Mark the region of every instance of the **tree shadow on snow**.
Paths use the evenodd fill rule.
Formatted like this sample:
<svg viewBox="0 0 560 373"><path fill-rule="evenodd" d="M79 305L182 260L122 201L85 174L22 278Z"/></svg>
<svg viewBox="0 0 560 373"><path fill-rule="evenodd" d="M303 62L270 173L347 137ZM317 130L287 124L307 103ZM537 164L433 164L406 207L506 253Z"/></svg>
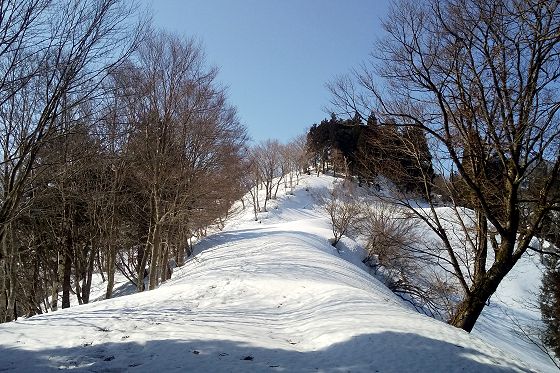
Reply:
<svg viewBox="0 0 560 373"><path fill-rule="evenodd" d="M272 349L250 345L246 343L223 340L153 340L139 343L133 341L134 334L116 342L101 342L85 335L83 345L67 348L63 347L38 351L26 351L24 341L20 348L3 346L0 341L0 372L8 371L43 372L71 369L75 371L96 372L171 372L175 371L218 372L246 371L269 372L279 371L286 372L411 372L504 372L515 371L530 372L530 370L511 361L505 356L499 361L477 350L409 333L384 332L377 334L369 334L357 336L347 341L331 345L328 349L313 351L298 351L297 336L286 342L286 349Z"/></svg>

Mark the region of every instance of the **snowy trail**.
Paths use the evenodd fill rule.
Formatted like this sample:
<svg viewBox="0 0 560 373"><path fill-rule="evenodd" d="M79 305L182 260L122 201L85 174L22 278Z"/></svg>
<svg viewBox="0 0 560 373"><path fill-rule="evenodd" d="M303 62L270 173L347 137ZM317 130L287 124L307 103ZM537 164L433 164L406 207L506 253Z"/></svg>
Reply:
<svg viewBox="0 0 560 373"><path fill-rule="evenodd" d="M328 223L317 210L302 208L311 204L312 198L302 190L299 196L291 197L259 223L246 220L206 239L197 246L195 256L175 272L172 279L156 290L76 307L0 326L0 371L46 372L64 369L97 372L197 371L202 372L279 371L290 372L486 372L531 371L530 367L508 354L467 333L412 311L378 281L358 267L340 258L327 239L330 234Z"/></svg>

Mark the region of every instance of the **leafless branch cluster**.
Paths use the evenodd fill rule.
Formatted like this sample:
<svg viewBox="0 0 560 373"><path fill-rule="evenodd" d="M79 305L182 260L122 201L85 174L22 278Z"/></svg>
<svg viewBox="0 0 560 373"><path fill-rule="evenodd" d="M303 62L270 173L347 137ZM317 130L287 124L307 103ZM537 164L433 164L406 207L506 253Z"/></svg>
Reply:
<svg viewBox="0 0 560 373"><path fill-rule="evenodd" d="M444 261L441 250L420 233L420 221L409 213L409 211L396 205L381 202L366 206L360 226L360 232L366 239L366 256L362 262L376 269L377 276L381 276L388 287L413 305L420 311L435 317L442 318L448 317L452 310L452 299L456 291L447 274L449 268L445 262L440 270L434 270L433 263L437 261Z"/></svg>
<svg viewBox="0 0 560 373"><path fill-rule="evenodd" d="M258 213L262 211L267 212L268 202L277 198L278 192L281 185L284 185L284 189L288 194L293 193L293 188L298 184L301 174L307 167L304 138L301 136L286 144L282 144L276 140L267 140L254 146L248 150L244 178L244 187L248 192L251 199L249 203L253 206L254 219L258 221ZM264 191L264 201L259 194L260 190Z"/></svg>
<svg viewBox="0 0 560 373"><path fill-rule="evenodd" d="M360 201L354 193L354 184L345 180L344 182L336 183L330 193L322 202L324 208L330 217L333 236L331 243L335 248L342 236L349 234L351 230L356 229L361 219L362 214L362 210Z"/></svg>

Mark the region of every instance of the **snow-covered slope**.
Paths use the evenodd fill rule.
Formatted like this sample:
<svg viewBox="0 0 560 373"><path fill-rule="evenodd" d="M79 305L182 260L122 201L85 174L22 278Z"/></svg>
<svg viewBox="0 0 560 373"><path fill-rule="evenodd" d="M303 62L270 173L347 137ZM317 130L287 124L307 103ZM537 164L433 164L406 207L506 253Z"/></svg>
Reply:
<svg viewBox="0 0 560 373"><path fill-rule="evenodd" d="M534 369L541 372L559 372L557 368L536 343L540 344L538 335L543 327L538 302L538 294L544 266L540 263L538 255L528 255L529 253L520 259L516 266L501 283L496 292L491 298L490 304L486 306L476 324L472 334L481 337L485 340L508 351L516 356L519 356ZM528 340L533 340L534 344Z"/></svg>
<svg viewBox="0 0 560 373"><path fill-rule="evenodd" d="M250 221L251 212L240 213L222 232L210 236L197 246L195 256L173 274L173 278L156 290L93 303L19 321L0 326L0 371L44 372L65 369L100 372L206 371L211 372L254 371L312 372L316 371L337 372L440 372L531 371L532 367L523 362L523 356L514 356L474 336L417 313L405 305L386 288L361 268L341 258L329 243L330 227L324 214L314 202L312 194L333 184L330 177L308 177L292 196L283 196L259 222Z"/></svg>

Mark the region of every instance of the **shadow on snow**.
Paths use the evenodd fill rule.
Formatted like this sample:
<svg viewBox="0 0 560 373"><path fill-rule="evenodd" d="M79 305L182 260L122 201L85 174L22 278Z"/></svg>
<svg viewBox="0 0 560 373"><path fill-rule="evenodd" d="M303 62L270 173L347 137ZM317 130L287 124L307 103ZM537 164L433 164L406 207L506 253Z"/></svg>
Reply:
<svg viewBox="0 0 560 373"><path fill-rule="evenodd" d="M124 340L117 342L101 343L84 334L82 346L31 351L24 348L0 346L0 371L46 372L68 369L91 372L130 372L210 371L214 372L255 371L272 372L277 371L292 372L338 371L349 372L403 372L407 371L428 372L485 372L530 371L512 362L498 361L479 351L446 342L408 333L383 332L378 334L361 335L344 342L332 345L328 349L313 351L297 351L297 344L293 343L293 350L275 349L253 346L245 343L223 340L154 340L141 343Z"/></svg>

